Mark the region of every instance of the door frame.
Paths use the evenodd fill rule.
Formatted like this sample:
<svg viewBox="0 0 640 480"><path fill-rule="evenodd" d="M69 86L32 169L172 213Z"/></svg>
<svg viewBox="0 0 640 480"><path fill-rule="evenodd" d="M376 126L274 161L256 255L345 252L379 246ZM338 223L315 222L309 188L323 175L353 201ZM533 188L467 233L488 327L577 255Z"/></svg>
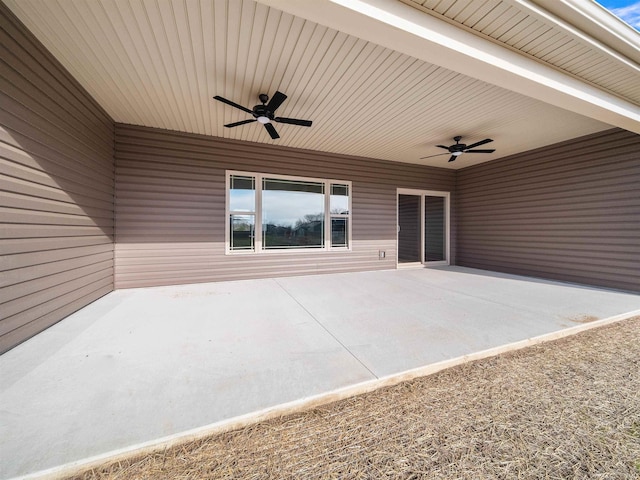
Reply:
<svg viewBox="0 0 640 480"><path fill-rule="evenodd" d="M442 191L397 188L396 197L396 268L417 267L415 266L425 267L450 265L450 192ZM400 264L399 259L399 198L400 195L412 195L420 197L420 262L415 262ZM445 201L445 260L425 262L425 196L430 196L443 197Z"/></svg>

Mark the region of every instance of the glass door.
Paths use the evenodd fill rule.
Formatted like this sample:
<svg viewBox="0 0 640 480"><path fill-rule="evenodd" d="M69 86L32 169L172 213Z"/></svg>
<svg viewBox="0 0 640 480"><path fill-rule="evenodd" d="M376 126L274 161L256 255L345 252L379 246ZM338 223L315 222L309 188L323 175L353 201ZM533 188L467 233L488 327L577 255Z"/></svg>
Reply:
<svg viewBox="0 0 640 480"><path fill-rule="evenodd" d="M448 260L447 253L447 218L446 198L442 196L425 195L423 198L424 202L424 263L437 262L445 262Z"/></svg>
<svg viewBox="0 0 640 480"><path fill-rule="evenodd" d="M421 249L422 238L421 237L421 197L417 195L398 194L398 264L416 263L420 263L422 258Z"/></svg>
<svg viewBox="0 0 640 480"><path fill-rule="evenodd" d="M418 190L398 189L397 220L398 218L397 258L398 266L421 265L449 265L449 192L422 191Z"/></svg>

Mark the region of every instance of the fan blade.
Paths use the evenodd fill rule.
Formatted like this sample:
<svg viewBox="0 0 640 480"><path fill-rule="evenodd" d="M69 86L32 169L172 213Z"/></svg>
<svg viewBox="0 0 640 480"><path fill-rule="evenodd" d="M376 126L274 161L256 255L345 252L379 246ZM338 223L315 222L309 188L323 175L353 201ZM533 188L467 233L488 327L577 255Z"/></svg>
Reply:
<svg viewBox="0 0 640 480"><path fill-rule="evenodd" d="M495 149L482 149L478 150L465 150L465 153L491 153L495 152Z"/></svg>
<svg viewBox="0 0 640 480"><path fill-rule="evenodd" d="M253 115L253 111L236 103L224 98L217 95L212 98L244 111L248 113Z"/></svg>
<svg viewBox="0 0 640 480"><path fill-rule="evenodd" d="M272 139L275 139L273 140L280 138L274 126L270 123L265 123L267 124L264 124L265 129L267 130Z"/></svg>
<svg viewBox="0 0 640 480"><path fill-rule="evenodd" d="M465 151L469 151L468 150L476 147L493 141L492 139L487 139L483 140L467 146L465 149Z"/></svg>
<svg viewBox="0 0 640 480"><path fill-rule="evenodd" d="M275 93L267 105L267 109L272 113L286 100L287 96L281 92L277 91Z"/></svg>
<svg viewBox="0 0 640 480"><path fill-rule="evenodd" d="M289 118L279 117L277 117L273 120L280 123L297 125L300 126L310 127L312 125L312 121L308 120L304 120Z"/></svg>
<svg viewBox="0 0 640 480"><path fill-rule="evenodd" d="M437 154L429 156L424 157L420 157L420 159L425 159L434 157L439 156L446 155L449 153L440 153L442 154Z"/></svg>
<svg viewBox="0 0 640 480"><path fill-rule="evenodd" d="M457 156L456 155L452 155L448 161L449 162L454 162L452 161L456 160Z"/></svg>
<svg viewBox="0 0 640 480"><path fill-rule="evenodd" d="M250 120L245 120L232 123L228 124L223 125L228 128L234 127L249 123L256 122L256 119L248 119Z"/></svg>
<svg viewBox="0 0 640 480"><path fill-rule="evenodd" d="M448 150L449 150L449 147L441 145L436 145L436 147L442 148Z"/></svg>

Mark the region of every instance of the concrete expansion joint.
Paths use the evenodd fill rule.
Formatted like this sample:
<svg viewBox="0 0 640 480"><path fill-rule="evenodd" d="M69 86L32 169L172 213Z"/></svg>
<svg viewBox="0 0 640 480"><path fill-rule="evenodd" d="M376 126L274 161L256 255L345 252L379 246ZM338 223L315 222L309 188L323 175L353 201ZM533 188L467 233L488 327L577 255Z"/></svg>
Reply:
<svg viewBox="0 0 640 480"><path fill-rule="evenodd" d="M379 377L359 358L338 338L297 298L288 291L285 286L281 284L278 280L274 278L273 281L291 298L325 331L346 351L365 369L372 375L373 379L379 379Z"/></svg>

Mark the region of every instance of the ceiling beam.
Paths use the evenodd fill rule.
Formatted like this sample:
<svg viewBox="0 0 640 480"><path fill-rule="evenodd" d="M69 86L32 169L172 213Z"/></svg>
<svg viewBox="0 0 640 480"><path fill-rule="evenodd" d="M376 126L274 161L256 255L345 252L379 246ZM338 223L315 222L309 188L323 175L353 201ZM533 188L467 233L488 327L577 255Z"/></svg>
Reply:
<svg viewBox="0 0 640 480"><path fill-rule="evenodd" d="M632 103L537 60L420 11L397 0L315 0L311 2L301 2L288 0L256 0L261 3L285 12L374 43L422 60L597 120L640 134L640 107Z"/></svg>

